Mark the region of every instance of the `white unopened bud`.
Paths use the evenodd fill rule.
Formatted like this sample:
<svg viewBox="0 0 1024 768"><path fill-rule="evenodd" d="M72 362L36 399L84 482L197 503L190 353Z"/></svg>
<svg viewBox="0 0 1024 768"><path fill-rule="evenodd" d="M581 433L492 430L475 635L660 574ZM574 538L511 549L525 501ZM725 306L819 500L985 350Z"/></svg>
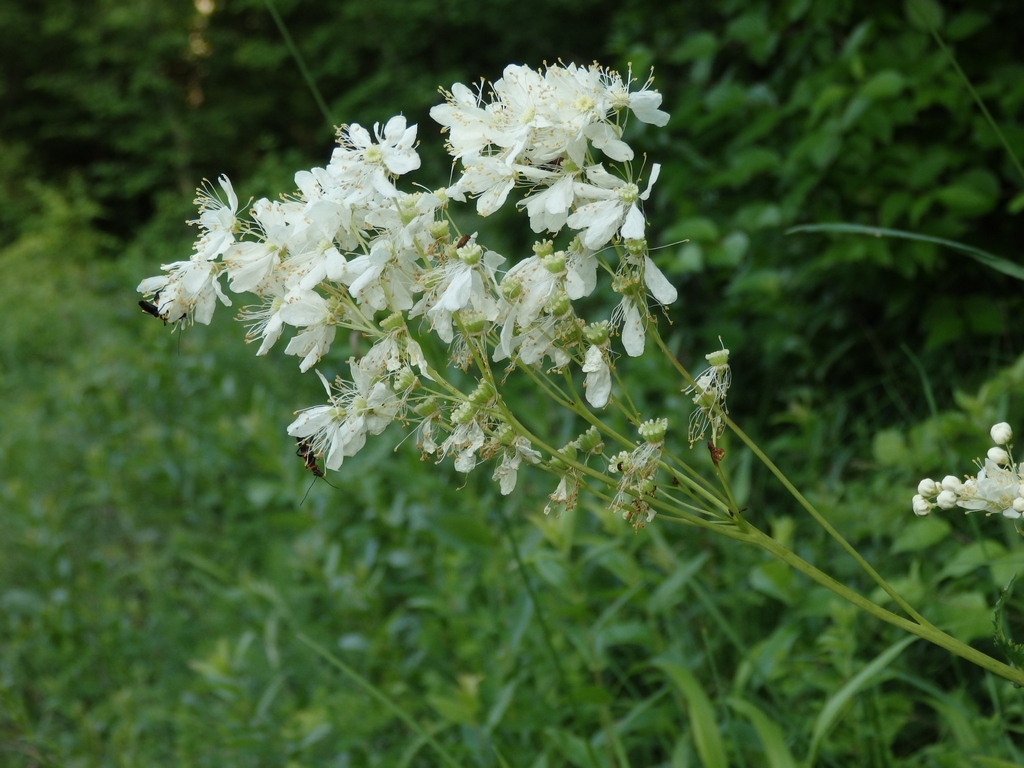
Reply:
<svg viewBox="0 0 1024 768"><path fill-rule="evenodd" d="M1009 424L1004 422L993 425L990 431L990 435L994 443L998 445L1006 445L1012 438L1012 430Z"/></svg>
<svg viewBox="0 0 1024 768"><path fill-rule="evenodd" d="M1018 498L1013 501L1012 507L1016 512L1020 513L1024 513L1024 498Z"/></svg>
<svg viewBox="0 0 1024 768"><path fill-rule="evenodd" d="M957 492L960 490L963 484L956 476L950 475L946 475L941 482L942 489Z"/></svg>
<svg viewBox="0 0 1024 768"><path fill-rule="evenodd" d="M913 497L913 511L918 516L927 516L930 512L933 505L922 496L919 494Z"/></svg>
<svg viewBox="0 0 1024 768"><path fill-rule="evenodd" d="M957 498L956 494L953 492L948 490L944 490L936 497L936 504L942 509L947 510L952 509L956 506Z"/></svg>
<svg viewBox="0 0 1024 768"><path fill-rule="evenodd" d="M997 447L993 447L988 450L987 454L987 458L997 464L1002 466L1008 463L1009 459L1008 453L1004 449Z"/></svg>
<svg viewBox="0 0 1024 768"><path fill-rule="evenodd" d="M921 480L917 488L919 494L924 497L935 497L939 492L939 485L933 480L926 478Z"/></svg>
<svg viewBox="0 0 1024 768"><path fill-rule="evenodd" d="M1020 519L1024 513L1024 499L1019 498L1015 500L1013 505L1003 510L1003 516L1012 519Z"/></svg>

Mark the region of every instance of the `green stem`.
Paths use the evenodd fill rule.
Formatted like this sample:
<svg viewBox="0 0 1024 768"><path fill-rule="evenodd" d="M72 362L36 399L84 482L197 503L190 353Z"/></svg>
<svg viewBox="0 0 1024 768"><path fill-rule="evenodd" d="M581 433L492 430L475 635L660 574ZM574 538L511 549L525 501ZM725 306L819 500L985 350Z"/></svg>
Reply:
<svg viewBox="0 0 1024 768"><path fill-rule="evenodd" d="M792 484L782 472L761 450L732 420L727 418L726 422L733 431L761 461L798 502L824 529L894 601L898 605L921 626L935 630L934 626L909 605L889 584Z"/></svg>
<svg viewBox="0 0 1024 768"><path fill-rule="evenodd" d="M1024 671L1009 666L954 638L930 624L915 623L885 609L847 587L808 563L761 531L751 527L746 536L748 541L781 560L865 612L947 650L974 664L1024 688Z"/></svg>

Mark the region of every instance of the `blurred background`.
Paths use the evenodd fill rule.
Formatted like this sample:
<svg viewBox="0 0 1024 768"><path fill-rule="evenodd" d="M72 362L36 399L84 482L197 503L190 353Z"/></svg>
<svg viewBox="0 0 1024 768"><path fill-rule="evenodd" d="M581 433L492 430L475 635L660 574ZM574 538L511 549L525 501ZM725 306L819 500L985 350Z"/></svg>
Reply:
<svg viewBox="0 0 1024 768"><path fill-rule="evenodd" d="M997 592L1024 563L1020 538L1008 521L949 514L918 521L909 506L919 478L967 473L997 420L1022 430L1021 283L953 250L914 240L785 231L794 225L849 222L953 239L1017 262L1023 234L1024 178L972 97L973 86L1017 155L1024 155L1024 19L1016 3L727 0L721 3L569 0L420 1L202 0L9 0L0 6L0 581L0 764L16 766L435 766L441 758L393 712L297 638L302 632L359 673L467 766L697 766L701 726L718 732L732 766L817 753L817 765L1014 766L1024 758L1020 691L923 642L885 656L901 636L759 553L656 521L637 535L591 500L558 520L543 517L549 477L523 473L515 496L502 499L484 467L467 478L420 458L393 428L301 501L311 479L285 430L294 410L321 401L321 385L277 351L259 360L224 308L210 325L174 333L138 310L137 282L191 253L194 188L227 172L242 199L292 191L292 174L328 161L336 124L382 122L399 112L418 125L423 167L411 181L440 187L451 171L429 109L451 83L498 79L506 63L593 62L645 79L651 66L672 121L659 131L633 122L630 142L664 167L646 210L659 264L681 293L665 335L683 363L696 370L721 337L732 352L731 414L839 529L930 619L989 653ZM863 593L873 587L741 447L727 442L731 474L751 520ZM683 424L690 406L661 362L631 360L620 366L638 400ZM481 236L510 257L530 243L523 218L480 222ZM320 111L273 16L278 13L325 99L330 121ZM656 657L686 667L706 699L680 687L651 665ZM1008 628L1023 637L1021 599L1009 599ZM553 412L549 421L570 440L576 433Z"/></svg>

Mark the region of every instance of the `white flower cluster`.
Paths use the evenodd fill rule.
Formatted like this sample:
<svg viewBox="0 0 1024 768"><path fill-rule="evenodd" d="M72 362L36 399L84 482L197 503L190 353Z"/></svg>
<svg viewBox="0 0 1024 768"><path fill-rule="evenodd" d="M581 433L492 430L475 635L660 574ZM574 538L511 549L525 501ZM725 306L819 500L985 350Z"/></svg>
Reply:
<svg viewBox="0 0 1024 768"><path fill-rule="evenodd" d="M627 115L660 127L668 121L659 93L600 67L567 64L539 70L509 65L486 98L457 83L430 115L448 131L448 151L465 166L460 178L448 189L408 192L395 186L400 176L420 168L415 129L400 115L369 131L358 125L342 126L329 164L295 174L296 192L277 200L259 199L242 211L229 179L220 176L221 197L208 183L199 191L199 235L190 259L163 266L164 274L141 281L142 309L173 324L209 323L218 299L230 305L221 283L233 292L255 294L260 302L240 311L262 356L290 329L284 352L299 358L302 372L315 367L331 349L340 327L372 345L359 359L349 359L350 378L330 382L319 372L329 403L302 410L287 431L298 439L307 467L319 460L332 471L395 420L415 428L415 439L425 456L454 457L456 469L467 473L481 460L497 458L495 477L504 493L511 492L520 463L539 463L540 455L513 429L490 372L491 361L540 368L546 358L557 368L574 366L584 374L586 398L592 407L603 408L611 397L612 341L619 334L626 354L641 355L650 318L648 295L664 305L676 300L677 292L649 257L642 206L661 169L652 164L643 192L632 174L633 151L621 138ZM449 210L452 202L475 196L479 215L496 212L516 186L527 192L517 206L526 210L533 231L544 235L529 254L501 272L506 259L455 228ZM444 344L454 366L479 371L477 388L463 393L428 363L421 345L430 331ZM606 318L587 322L572 305L595 291L599 265L613 276L611 288L622 297ZM553 241L564 228L570 230L559 247ZM597 155L618 164L606 169Z"/></svg>
<svg viewBox="0 0 1024 768"><path fill-rule="evenodd" d="M963 481L952 475L946 476L940 482L926 478L919 483L918 490L912 501L913 511L919 516L927 516L935 506L947 511L959 506L968 512L981 511L988 515L999 514L1012 519L1020 519L1024 513L1024 464L1016 465L1013 461L1009 443L1012 438L1012 431L1008 423L1002 422L991 427L990 436L997 445L990 449L984 461L976 460L979 470L976 476L968 477Z"/></svg>

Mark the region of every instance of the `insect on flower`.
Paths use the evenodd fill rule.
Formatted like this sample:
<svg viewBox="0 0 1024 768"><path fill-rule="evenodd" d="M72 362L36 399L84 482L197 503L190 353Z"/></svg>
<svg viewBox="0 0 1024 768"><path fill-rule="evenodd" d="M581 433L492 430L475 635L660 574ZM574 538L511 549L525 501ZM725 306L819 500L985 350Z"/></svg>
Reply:
<svg viewBox="0 0 1024 768"><path fill-rule="evenodd" d="M317 479L323 479L327 484L333 488L338 488L326 480L325 472L320 469L317 458L311 445L306 438L296 437L297 445L296 455L303 459L306 469L314 475L314 480L309 487L300 502L300 506L305 500Z"/></svg>

